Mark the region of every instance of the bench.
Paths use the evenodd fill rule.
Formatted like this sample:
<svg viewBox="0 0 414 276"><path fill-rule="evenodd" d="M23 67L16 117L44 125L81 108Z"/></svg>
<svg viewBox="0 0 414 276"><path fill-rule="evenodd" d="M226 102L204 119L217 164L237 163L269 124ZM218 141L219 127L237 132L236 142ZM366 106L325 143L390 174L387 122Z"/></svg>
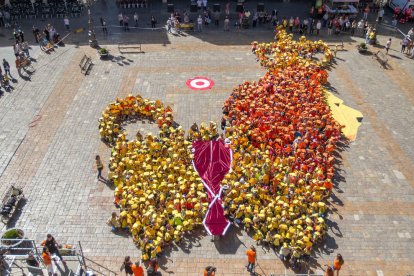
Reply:
<svg viewBox="0 0 414 276"><path fill-rule="evenodd" d="M180 24L177 24L177 29L184 31L194 31L194 23L184 23Z"/></svg>
<svg viewBox="0 0 414 276"><path fill-rule="evenodd" d="M327 45L331 48L332 46L334 50L335 48L338 50L344 50L344 43L342 40L340 43L335 44L331 44Z"/></svg>
<svg viewBox="0 0 414 276"><path fill-rule="evenodd" d="M85 74L85 75L88 73L90 66L91 68L92 62L91 58L85 55L84 55L79 64L80 68L81 68L81 72Z"/></svg>
<svg viewBox="0 0 414 276"><path fill-rule="evenodd" d="M385 54L380 51L379 51L373 55L381 65L382 66L385 68L387 67L388 63L388 58Z"/></svg>
<svg viewBox="0 0 414 276"><path fill-rule="evenodd" d="M2 200L1 211L2 220L3 222L7 222L13 215L17 209L21 200L24 198L23 192L21 188L17 188L12 185L9 188L4 196Z"/></svg>
<svg viewBox="0 0 414 276"><path fill-rule="evenodd" d="M128 53L142 53L142 50L141 43L136 44L132 45L124 44L119 43L118 46L118 50L121 54Z"/></svg>

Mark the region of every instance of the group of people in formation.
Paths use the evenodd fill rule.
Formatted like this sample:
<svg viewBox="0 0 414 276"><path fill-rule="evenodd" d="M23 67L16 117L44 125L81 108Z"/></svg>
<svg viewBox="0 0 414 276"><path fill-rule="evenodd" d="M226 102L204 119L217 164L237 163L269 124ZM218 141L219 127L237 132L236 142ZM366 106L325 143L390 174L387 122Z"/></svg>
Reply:
<svg viewBox="0 0 414 276"><path fill-rule="evenodd" d="M284 257L294 259L309 256L313 245L321 241L326 231L326 204L333 187L335 146L341 137L341 126L334 120L326 103L323 85L327 80L327 73L323 65L331 61L333 55L322 41L312 42L302 37L296 42L283 29L277 29L275 43L253 43L253 50L258 60L268 71L256 82L246 82L236 87L224 105L221 127L225 132L221 135L216 123L193 125L187 133L174 122L171 109L158 101L153 101L130 95L124 99L118 99L104 110L100 123L101 138L112 147L108 177L115 185L115 204L121 208L120 216L115 213L108 222L115 230L124 229L131 233L135 242L143 251L142 258L147 260L157 256L171 243L179 243L188 233L201 224L208 205L208 199L201 180L192 165L192 142L198 140L229 139L233 153L232 171L227 174L221 184L229 186L223 199L226 214L235 226L245 228L258 243L267 243L277 248ZM158 135L136 133L136 140L128 140L123 125L138 118L152 121L158 124L160 130ZM313 57L321 57L318 62Z"/></svg>

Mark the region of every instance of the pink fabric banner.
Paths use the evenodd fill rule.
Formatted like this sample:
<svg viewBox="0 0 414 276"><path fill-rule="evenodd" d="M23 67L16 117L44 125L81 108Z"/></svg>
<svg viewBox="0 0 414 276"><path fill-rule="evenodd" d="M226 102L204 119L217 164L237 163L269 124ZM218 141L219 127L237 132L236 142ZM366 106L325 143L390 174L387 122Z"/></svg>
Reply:
<svg viewBox="0 0 414 276"><path fill-rule="evenodd" d="M217 141L197 141L193 143L194 158L193 163L194 167L200 176L207 191L210 204L203 223L210 235L224 235L230 224L224 215L224 211L221 200L221 195L222 191L220 183L231 168L232 157L232 153L230 148L224 144L222 140Z"/></svg>

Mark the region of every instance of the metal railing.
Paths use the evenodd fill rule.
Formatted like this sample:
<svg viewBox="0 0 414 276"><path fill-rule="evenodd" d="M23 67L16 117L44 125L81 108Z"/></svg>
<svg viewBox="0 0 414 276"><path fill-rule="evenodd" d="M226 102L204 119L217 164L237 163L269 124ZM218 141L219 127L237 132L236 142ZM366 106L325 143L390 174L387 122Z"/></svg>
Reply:
<svg viewBox="0 0 414 276"><path fill-rule="evenodd" d="M41 270L46 268L41 257L41 247L39 247L34 240L28 239L8 239L0 238L0 269L2 266L7 275L14 275L18 269L17 274L20 275L24 269L29 271L34 269ZM78 242L80 248L63 248L59 251L66 251L64 255L65 259L75 261L79 263L75 273L78 276L86 274L86 272L91 271L98 275L107 276L114 276L118 275L116 272L106 267L91 259L84 256L81 243ZM31 267L29 264L19 265L15 261L26 261L30 253L34 254L39 262L40 267Z"/></svg>
<svg viewBox="0 0 414 276"><path fill-rule="evenodd" d="M104 276L115 276L118 274L117 273L102 265L84 256L82 246L80 241L78 241L79 247L79 252L77 252L79 263L78 272L77 270L76 275L83 275L83 272L93 271L96 274ZM88 264L85 262L88 261Z"/></svg>
<svg viewBox="0 0 414 276"><path fill-rule="evenodd" d="M77 271L76 275L82 275L83 272L88 271L92 271L96 274L104 276L114 276L118 275L116 272L92 260L86 257L79 255L80 259L82 263L80 263L79 271ZM85 261L87 260L88 264L85 268Z"/></svg>

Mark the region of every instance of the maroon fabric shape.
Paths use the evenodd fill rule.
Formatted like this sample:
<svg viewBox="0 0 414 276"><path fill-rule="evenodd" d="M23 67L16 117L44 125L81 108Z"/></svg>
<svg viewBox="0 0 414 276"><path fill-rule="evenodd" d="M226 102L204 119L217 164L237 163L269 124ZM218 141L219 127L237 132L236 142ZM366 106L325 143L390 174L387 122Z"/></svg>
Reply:
<svg viewBox="0 0 414 276"><path fill-rule="evenodd" d="M227 229L229 225L229 221L227 219L224 214L224 210L221 201L222 200L216 199L210 206L207 213L206 214L204 222L205 227L208 228L209 233L212 235L223 235Z"/></svg>
<svg viewBox="0 0 414 276"><path fill-rule="evenodd" d="M208 186L207 190L208 190L210 200L219 193L220 189L220 183L223 179L230 169L231 163L231 152L230 148L225 146L222 140L218 141L198 141L193 143L194 155L194 159L193 163L198 173L204 182L204 184Z"/></svg>
<svg viewBox="0 0 414 276"><path fill-rule="evenodd" d="M223 235L228 227L229 223L224 214L224 211L221 200L221 190L220 184L223 179L230 169L232 160L232 154L230 148L225 145L222 140L217 141L197 141L193 143L194 156L193 163L195 168L202 180L208 195L210 205L205 217L204 222L207 231L212 235Z"/></svg>

